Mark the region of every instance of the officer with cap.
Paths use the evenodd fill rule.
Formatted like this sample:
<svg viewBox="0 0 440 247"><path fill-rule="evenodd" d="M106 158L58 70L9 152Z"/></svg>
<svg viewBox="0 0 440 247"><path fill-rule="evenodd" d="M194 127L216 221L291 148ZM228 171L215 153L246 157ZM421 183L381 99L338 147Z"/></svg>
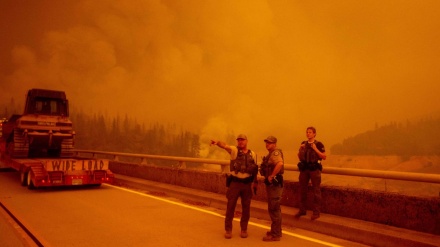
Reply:
<svg viewBox="0 0 440 247"><path fill-rule="evenodd" d="M271 225L271 230L266 233L266 236L263 237L263 241L279 241L282 235L282 231L281 227L282 219L280 203L283 189L283 178L282 174L284 173L284 162L282 150L277 148L277 138L273 136L268 136L264 141L266 145L266 148L269 152L267 156L263 157L263 162L260 169L260 174L265 177L265 181L267 194L268 204L268 211L272 222Z"/></svg>
<svg viewBox="0 0 440 247"><path fill-rule="evenodd" d="M250 207L252 196L252 188L255 192L258 185L257 176L258 170L257 157L256 153L247 148L248 141L247 136L243 134L239 134L236 139L237 141L237 146L232 146L220 141L211 140L211 145L215 145L226 150L230 155L230 171L227 175L227 181L226 183L228 187L226 194L228 200L225 219L225 238L228 239L232 238L232 223L238 198L241 197L242 211L242 215L240 223L241 229L240 237L244 238L248 237L247 229L250 216Z"/></svg>

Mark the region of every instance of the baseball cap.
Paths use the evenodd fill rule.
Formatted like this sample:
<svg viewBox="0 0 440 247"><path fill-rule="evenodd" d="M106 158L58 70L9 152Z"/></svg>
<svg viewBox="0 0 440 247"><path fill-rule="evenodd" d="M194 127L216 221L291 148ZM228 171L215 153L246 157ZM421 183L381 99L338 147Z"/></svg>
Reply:
<svg viewBox="0 0 440 247"><path fill-rule="evenodd" d="M237 140L242 139L247 140L247 136L243 134L239 134L236 139Z"/></svg>
<svg viewBox="0 0 440 247"><path fill-rule="evenodd" d="M277 142L277 138L273 136L269 136L264 140L265 142L276 143Z"/></svg>

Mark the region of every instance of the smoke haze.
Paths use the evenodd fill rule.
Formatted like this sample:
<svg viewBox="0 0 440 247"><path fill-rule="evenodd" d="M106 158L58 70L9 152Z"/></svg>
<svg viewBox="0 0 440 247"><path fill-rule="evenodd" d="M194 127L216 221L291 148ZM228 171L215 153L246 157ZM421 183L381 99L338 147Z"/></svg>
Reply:
<svg viewBox="0 0 440 247"><path fill-rule="evenodd" d="M73 108L87 112L135 117L139 122L170 122L199 133L206 145L211 138L224 140L228 134L247 133L250 148L264 150L263 139L269 135L277 136L282 149L297 149L301 140L305 139L305 128L312 125L318 129L317 139L323 141L327 148L343 139L393 121L401 121L439 114L440 110L440 60L440 2L435 0L415 1L294 1L276 0L234 1L110 0L39 0L3 0L0 4L0 38L0 103L7 103L13 98L20 103L29 88L45 88L66 91Z"/></svg>

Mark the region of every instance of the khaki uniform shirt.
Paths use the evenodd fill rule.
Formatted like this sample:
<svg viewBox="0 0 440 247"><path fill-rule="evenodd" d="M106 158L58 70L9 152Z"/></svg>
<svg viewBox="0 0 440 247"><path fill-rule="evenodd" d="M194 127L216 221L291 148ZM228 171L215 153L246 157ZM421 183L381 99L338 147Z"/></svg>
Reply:
<svg viewBox="0 0 440 247"><path fill-rule="evenodd" d="M276 149L276 150L273 151L270 156L268 162L268 164L275 166L279 161L283 162L283 159L280 151Z"/></svg>

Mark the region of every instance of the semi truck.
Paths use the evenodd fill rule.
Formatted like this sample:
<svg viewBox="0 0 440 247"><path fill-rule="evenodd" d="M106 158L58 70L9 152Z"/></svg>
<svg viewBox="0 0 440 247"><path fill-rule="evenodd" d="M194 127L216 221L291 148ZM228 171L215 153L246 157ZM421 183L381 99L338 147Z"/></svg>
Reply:
<svg viewBox="0 0 440 247"><path fill-rule="evenodd" d="M75 133L72 122L69 118L69 106L65 92L45 89L31 89L27 92L24 112L20 115L15 114L2 123L0 139L0 161L3 166L12 168L20 172L21 184L31 189L41 187L73 185L100 185L104 183L113 183L114 175L109 169L109 161L105 159L75 157L74 146Z"/></svg>

